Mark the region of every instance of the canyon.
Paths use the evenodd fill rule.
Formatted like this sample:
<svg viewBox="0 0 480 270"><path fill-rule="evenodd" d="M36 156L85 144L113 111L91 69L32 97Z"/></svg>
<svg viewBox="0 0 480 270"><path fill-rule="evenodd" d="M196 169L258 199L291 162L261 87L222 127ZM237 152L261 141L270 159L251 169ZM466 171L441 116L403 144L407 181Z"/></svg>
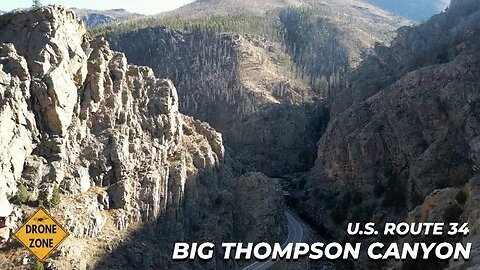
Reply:
<svg viewBox="0 0 480 270"><path fill-rule="evenodd" d="M214 259L173 262L171 256L174 242L210 242L220 247L222 242L283 243L288 237L287 209L296 213L302 227L337 241L358 241L367 244L375 241L414 242L410 236L385 239L379 236L366 239L346 235L347 222L386 224L390 222L465 222L474 233L453 239L440 237L442 242L477 243L480 146L479 90L480 2L473 0L453 0L447 10L418 25L361 1L351 0L317 2L308 0L262 1L201 0L156 17L135 19L87 30L81 16L60 6L48 6L10 12L0 16L0 192L14 206L6 223L15 228L36 206L47 206L62 222L72 235L52 257L52 263L63 269L235 269L247 266L249 262L222 259L222 249L215 249ZM470 260L395 261L373 262L365 258L339 263L336 268L355 266L370 269L466 269L477 266L480 249L473 247ZM10 246L1 259L14 258L6 269L28 269L17 246ZM276 264L277 269L293 269L287 264ZM308 262L306 268L325 268Z"/></svg>

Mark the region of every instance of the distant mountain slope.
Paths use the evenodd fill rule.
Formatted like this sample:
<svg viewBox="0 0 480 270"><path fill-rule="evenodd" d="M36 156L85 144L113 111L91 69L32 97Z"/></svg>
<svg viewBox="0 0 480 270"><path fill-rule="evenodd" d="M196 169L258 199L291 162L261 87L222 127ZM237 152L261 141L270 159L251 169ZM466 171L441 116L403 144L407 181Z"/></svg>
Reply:
<svg viewBox="0 0 480 270"><path fill-rule="evenodd" d="M275 0L261 1L245 0L241 1L229 0L199 0L174 11L142 19L99 28L94 31L94 35L102 35L106 33L116 34L151 27L160 26L180 30L200 29L206 31L247 35L264 36L271 41L282 44L287 53L291 55L300 72L309 77L312 87L318 87L327 84L330 77L336 73L342 73L346 69L357 66L365 52L371 49L376 42L388 44L394 35L396 29L411 22L362 1L354 0L327 0L323 1L309 0Z"/></svg>
<svg viewBox="0 0 480 270"><path fill-rule="evenodd" d="M366 18L370 17L375 14L379 18L390 19L396 17L380 9L358 0L270 0L261 1L253 0L197 0L197 1L179 8L173 11L162 14L162 16L200 17L228 15L246 13L251 13L262 16L269 11L281 9L287 7L296 7L323 6L339 12L347 11L359 17Z"/></svg>
<svg viewBox="0 0 480 270"><path fill-rule="evenodd" d="M438 13L444 10L449 4L450 0L400 0L402 1L394 0L364 0L367 2L375 5L379 7L392 12L399 15L413 20L420 21L425 20L429 18L433 15Z"/></svg>
<svg viewBox="0 0 480 270"><path fill-rule="evenodd" d="M100 10L80 9L74 9L74 10L82 20L85 24L87 28L92 28L100 26L129 20L141 17L144 15L129 12L123 9Z"/></svg>
<svg viewBox="0 0 480 270"><path fill-rule="evenodd" d="M256 1L211 0L194 2L175 11L157 16L100 28L95 34L105 33L113 48L124 51L132 62L152 67L159 76L172 78L178 86L182 112L192 115L209 123L223 133L227 145L235 150L245 163L271 176L280 176L286 173L303 171L313 165L316 143L326 116L322 109L315 109L319 99L326 98L342 85L344 73L361 63L363 55L373 48L375 43L388 43L398 27L405 25L408 21L365 3L351 0L327 1L294 0L282 1Z"/></svg>

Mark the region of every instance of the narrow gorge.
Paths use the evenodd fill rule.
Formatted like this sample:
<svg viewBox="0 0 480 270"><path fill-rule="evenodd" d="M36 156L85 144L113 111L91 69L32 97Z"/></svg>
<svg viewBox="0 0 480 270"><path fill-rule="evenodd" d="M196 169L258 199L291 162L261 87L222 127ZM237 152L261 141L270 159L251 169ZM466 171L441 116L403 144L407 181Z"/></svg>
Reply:
<svg viewBox="0 0 480 270"><path fill-rule="evenodd" d="M173 11L147 17L116 8L108 11L74 10L54 5L20 9L0 15L0 210L11 209L5 224L14 231L37 207L46 207L65 227L71 235L47 262L60 269L242 269L255 260L224 260L221 242L282 243L297 235L303 242L324 241L371 243L377 241L388 243L430 242L474 243L470 260L370 260L363 254L359 260L279 262L270 269L473 269L480 264L479 216L480 196L480 2L476 0L452 0L448 8L423 23L415 23L367 3L380 1L340 0L241 0L198 0ZM345 233L348 222L385 224L403 222L467 222L471 233L465 236L420 237L352 236ZM34 259L17 243L7 240L0 253L0 269L30 270ZM179 242L216 244L214 259L172 260L173 245ZM298 228L291 231L292 218Z"/></svg>

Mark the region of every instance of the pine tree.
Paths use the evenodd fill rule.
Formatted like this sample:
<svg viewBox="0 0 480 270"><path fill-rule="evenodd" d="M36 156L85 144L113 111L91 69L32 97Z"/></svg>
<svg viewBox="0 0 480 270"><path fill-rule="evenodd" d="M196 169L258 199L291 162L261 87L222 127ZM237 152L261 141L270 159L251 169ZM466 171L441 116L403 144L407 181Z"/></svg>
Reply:
<svg viewBox="0 0 480 270"><path fill-rule="evenodd" d="M50 201L50 205L51 207L55 207L59 205L60 203L60 198L59 189L57 184L55 184L53 189L52 196Z"/></svg>
<svg viewBox="0 0 480 270"><path fill-rule="evenodd" d="M38 8L42 6L42 4L40 0L33 0L33 6L34 8Z"/></svg>

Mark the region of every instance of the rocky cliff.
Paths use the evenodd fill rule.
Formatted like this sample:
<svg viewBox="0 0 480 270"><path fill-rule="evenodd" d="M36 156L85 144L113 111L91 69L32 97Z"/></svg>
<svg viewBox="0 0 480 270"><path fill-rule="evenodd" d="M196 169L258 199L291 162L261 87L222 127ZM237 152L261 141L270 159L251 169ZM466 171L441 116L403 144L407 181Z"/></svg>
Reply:
<svg viewBox="0 0 480 270"><path fill-rule="evenodd" d="M234 150L248 167L274 176L278 176L292 171L300 171L312 164L316 142L321 125L322 112L316 113L316 94L312 92L306 81L296 76L289 67L289 56L283 52L279 46L265 39L198 30L190 31L179 31L162 28L149 28L141 30L117 35L112 34L108 37L113 47L124 51L137 63L151 65L159 76L172 77L180 89L180 110L206 121L221 131L224 136L227 146ZM145 40L140 45L131 40Z"/></svg>
<svg viewBox="0 0 480 270"><path fill-rule="evenodd" d="M319 142L318 156L314 167L306 177L306 185L303 194L304 206L309 216L335 233L341 233L334 228L346 221L397 221L406 217L407 212L423 202L433 192L438 189L457 187L463 187L471 177L478 174L478 138L480 131L478 112L480 70L478 68L480 59L479 50L480 29L478 23L480 16L480 5L475 1L453 1L448 11L419 26L401 29L390 48L378 47L376 55L369 58L357 69L350 74L348 86L340 97L333 101L332 119L325 133ZM440 213L435 221L445 222ZM454 194L449 201L455 201ZM466 217L471 215L466 209Z"/></svg>
<svg viewBox="0 0 480 270"><path fill-rule="evenodd" d="M0 15L0 154L0 191L17 204L11 222L18 225L23 215L32 211L29 205L46 205L63 222L72 235L56 258L58 264L68 269L86 264L102 269L106 264L125 269L132 269L142 264L148 269L166 268L170 261L171 242L208 240L214 242L252 237L264 241L281 241L287 231L281 192L267 192L246 196L247 189L240 189L244 182L248 186L254 184L267 190L280 190L260 177L239 178L243 168L225 151L221 135L208 125L180 113L177 91L170 80L156 78L151 68L129 65L124 54L112 50L104 39L92 40L73 12L56 6L51 6ZM273 229L252 235L248 232L237 235L233 229L243 224L245 212L236 212L236 203L260 205L269 197L277 203L266 208L252 208L248 214ZM124 261L110 255L123 251L121 243L129 239L137 243L142 239L152 239L151 234L158 240L142 244L144 257ZM221 268L224 262L208 262Z"/></svg>
<svg viewBox="0 0 480 270"><path fill-rule="evenodd" d="M465 236L446 237L446 236L441 237L443 241L448 241L454 243L472 243L471 259L445 262L437 261L436 264L447 269L473 269L480 264L478 257L480 250L478 249L479 237L478 233L479 197L479 177L473 177L464 187L448 188L434 191L427 197L421 205L417 207L408 214L407 222L437 222L441 220L448 222L468 223L468 227L470 231L469 235ZM411 266L415 262L405 262L406 267ZM411 237L404 240L411 241Z"/></svg>

